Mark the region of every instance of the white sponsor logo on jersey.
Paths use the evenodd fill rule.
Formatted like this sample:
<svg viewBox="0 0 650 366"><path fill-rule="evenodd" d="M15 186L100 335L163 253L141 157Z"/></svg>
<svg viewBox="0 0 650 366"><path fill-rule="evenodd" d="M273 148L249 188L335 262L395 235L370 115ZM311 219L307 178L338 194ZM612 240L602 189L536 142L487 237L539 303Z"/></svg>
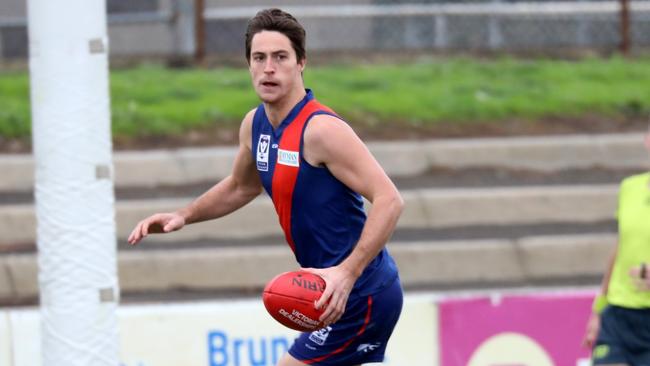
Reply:
<svg viewBox="0 0 650 366"><path fill-rule="evenodd" d="M278 163L284 165L295 167L299 167L299 152L280 149L278 149Z"/></svg>

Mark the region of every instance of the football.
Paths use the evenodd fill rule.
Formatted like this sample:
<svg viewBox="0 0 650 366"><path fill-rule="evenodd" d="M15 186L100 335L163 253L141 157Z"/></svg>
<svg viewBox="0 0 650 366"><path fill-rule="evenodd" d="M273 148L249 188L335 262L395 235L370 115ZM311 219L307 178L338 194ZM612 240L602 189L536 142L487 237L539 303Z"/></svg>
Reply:
<svg viewBox="0 0 650 366"><path fill-rule="evenodd" d="M308 272L300 271L292 271L280 274L268 282L263 292L263 302L270 315L276 320L282 324L292 329L305 332L310 332L324 327L319 318L325 309L317 310L314 305L315 301L319 299L325 288L325 281L319 276Z"/></svg>

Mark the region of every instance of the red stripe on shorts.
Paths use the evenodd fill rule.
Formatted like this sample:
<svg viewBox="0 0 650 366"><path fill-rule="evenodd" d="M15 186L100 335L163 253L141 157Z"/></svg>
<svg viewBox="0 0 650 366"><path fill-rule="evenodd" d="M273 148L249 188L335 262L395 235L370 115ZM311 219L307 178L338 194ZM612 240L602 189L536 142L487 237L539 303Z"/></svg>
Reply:
<svg viewBox="0 0 650 366"><path fill-rule="evenodd" d="M368 302L367 300L368 309L365 318L364 323L360 329L355 336L347 341L344 345L330 353L326 355L317 358L301 361L306 364L311 364L322 361L339 353L343 351L360 336L364 333L366 328L369 323L371 315L372 307L372 297L368 295Z"/></svg>

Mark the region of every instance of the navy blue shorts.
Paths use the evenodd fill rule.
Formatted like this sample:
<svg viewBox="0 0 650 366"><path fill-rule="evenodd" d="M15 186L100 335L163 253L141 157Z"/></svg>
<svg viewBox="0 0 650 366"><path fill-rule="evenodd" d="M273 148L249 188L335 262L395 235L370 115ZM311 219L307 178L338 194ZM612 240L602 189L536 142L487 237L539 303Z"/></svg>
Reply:
<svg viewBox="0 0 650 366"><path fill-rule="evenodd" d="M601 321L600 330L592 354L593 365L624 364L635 366L650 366L650 309L631 309L611 305L606 307L601 315Z"/></svg>
<svg viewBox="0 0 650 366"><path fill-rule="evenodd" d="M346 310L340 320L323 329L309 333L302 333L296 340L289 351L290 355L306 364L321 365L351 366L366 363L383 361L386 346L400 315L403 302L403 294L399 279L396 279L391 285L377 294L361 297L351 294L347 302Z"/></svg>

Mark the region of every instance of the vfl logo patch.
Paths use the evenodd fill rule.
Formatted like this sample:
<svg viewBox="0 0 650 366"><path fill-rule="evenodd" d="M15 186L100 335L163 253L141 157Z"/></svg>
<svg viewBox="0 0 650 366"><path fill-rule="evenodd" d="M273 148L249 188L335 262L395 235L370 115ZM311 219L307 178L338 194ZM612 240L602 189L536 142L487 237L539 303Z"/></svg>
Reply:
<svg viewBox="0 0 650 366"><path fill-rule="evenodd" d="M280 149L278 149L278 163L284 165L295 167L299 167L299 152L295 151L291 151Z"/></svg>
<svg viewBox="0 0 650 366"><path fill-rule="evenodd" d="M259 138L257 149L256 159L257 169L260 171L268 171L269 151L270 139L270 135L265 135L261 134Z"/></svg>
<svg viewBox="0 0 650 366"><path fill-rule="evenodd" d="M332 328L331 325L316 331L312 332L309 337L309 340L313 342L317 345L322 346L326 341Z"/></svg>

